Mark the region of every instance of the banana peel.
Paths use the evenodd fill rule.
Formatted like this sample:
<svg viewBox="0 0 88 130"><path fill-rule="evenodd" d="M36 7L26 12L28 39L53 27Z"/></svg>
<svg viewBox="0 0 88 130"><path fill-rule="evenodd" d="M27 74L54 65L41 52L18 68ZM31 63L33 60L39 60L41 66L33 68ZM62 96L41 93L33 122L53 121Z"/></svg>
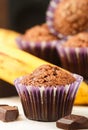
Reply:
<svg viewBox="0 0 88 130"><path fill-rule="evenodd" d="M13 31L14 30L0 28L0 44L4 44L8 46L15 47L13 48L18 48L17 44L16 43L16 39L20 34L20 33Z"/></svg>
<svg viewBox="0 0 88 130"><path fill-rule="evenodd" d="M76 96L74 104L77 105L88 105L88 85L85 81L81 83Z"/></svg>
<svg viewBox="0 0 88 130"><path fill-rule="evenodd" d="M42 60L30 54L15 48L8 46L3 45L5 44L0 44L0 78L11 84L13 84L14 80L18 77L29 73L33 71L36 68L43 64L47 64L48 62Z"/></svg>

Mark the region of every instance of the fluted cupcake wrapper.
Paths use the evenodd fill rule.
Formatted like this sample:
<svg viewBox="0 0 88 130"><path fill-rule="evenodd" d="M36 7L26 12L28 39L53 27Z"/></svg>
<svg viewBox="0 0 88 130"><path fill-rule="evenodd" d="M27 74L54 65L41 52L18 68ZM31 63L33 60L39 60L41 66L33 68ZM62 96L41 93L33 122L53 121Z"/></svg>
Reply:
<svg viewBox="0 0 88 130"><path fill-rule="evenodd" d="M16 40L16 42L19 48L34 55L47 61L55 64L60 64L59 61L59 59L57 57L56 44L60 44L61 41L59 40L55 40L48 42L43 41L45 42L41 41L43 42L35 42L25 41L20 37L19 36Z"/></svg>
<svg viewBox="0 0 88 130"><path fill-rule="evenodd" d="M53 22L54 20L54 13L57 6L57 4L58 4L63 0L51 0L46 13L46 22L48 26L51 33L57 36L62 39L63 37L63 39L67 39L67 37L56 30L53 23L55 22Z"/></svg>
<svg viewBox="0 0 88 130"><path fill-rule="evenodd" d="M62 67L74 73L80 74L81 75L86 79L88 80L88 47L84 48L78 48L64 47L60 45L61 46L57 46L57 50L59 58L61 62Z"/></svg>
<svg viewBox="0 0 88 130"><path fill-rule="evenodd" d="M75 96L78 89L79 85L82 80L82 77L78 75L75 74L73 75L76 79L77 80L73 83L69 85L63 86L58 86L46 87L46 88L42 86L41 87L29 86L25 86L20 83L20 80L24 77L19 78L15 80L15 86L19 95L21 99L22 104L25 115L28 119L43 121L55 121L60 118L71 113Z"/></svg>

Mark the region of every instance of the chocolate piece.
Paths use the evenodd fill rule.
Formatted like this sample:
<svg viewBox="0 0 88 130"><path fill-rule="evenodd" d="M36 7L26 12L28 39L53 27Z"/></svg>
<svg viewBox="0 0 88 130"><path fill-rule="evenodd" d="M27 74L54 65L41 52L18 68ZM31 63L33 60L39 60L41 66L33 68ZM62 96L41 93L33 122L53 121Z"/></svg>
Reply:
<svg viewBox="0 0 88 130"><path fill-rule="evenodd" d="M16 120L19 114L18 109L16 106L2 105L0 105L0 120L5 121L3 122L8 122Z"/></svg>
<svg viewBox="0 0 88 130"><path fill-rule="evenodd" d="M88 118L87 118L83 116L73 115L74 114L70 115L64 117L60 119L56 122L56 126L59 128L70 130L77 129L88 129Z"/></svg>

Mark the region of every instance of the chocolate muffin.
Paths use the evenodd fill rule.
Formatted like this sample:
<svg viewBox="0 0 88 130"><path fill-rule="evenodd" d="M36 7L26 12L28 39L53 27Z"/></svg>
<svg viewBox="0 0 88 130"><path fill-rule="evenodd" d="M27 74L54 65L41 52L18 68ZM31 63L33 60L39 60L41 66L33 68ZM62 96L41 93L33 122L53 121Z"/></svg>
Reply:
<svg viewBox="0 0 88 130"><path fill-rule="evenodd" d="M15 82L15 86L19 95L20 96L24 112L26 117L29 119L41 121L55 121L60 118L71 113L76 93L78 89L79 85L82 80L82 77L78 75L74 74L71 73L57 66L53 65L46 64L39 67L30 74L21 77L16 79Z"/></svg>
<svg viewBox="0 0 88 130"><path fill-rule="evenodd" d="M53 34L57 35L62 38L62 37L66 38L66 36L73 35L83 31L87 31L88 29L88 14L87 16L88 8L88 0L61 0L63 1L59 0L51 0L49 7L47 11L46 17L47 21L47 25L48 25L50 30Z"/></svg>
<svg viewBox="0 0 88 130"><path fill-rule="evenodd" d="M83 32L81 33L80 33L72 37L65 42L61 44L59 45L61 46L57 46L57 49L59 57L61 61L62 67L69 70L70 71L81 75L85 78L84 79L88 80L88 32Z"/></svg>
<svg viewBox="0 0 88 130"><path fill-rule="evenodd" d="M55 36L50 33L48 28L46 24L41 24L43 25L37 25L26 31L25 34L24 34L17 38L17 43L19 47L19 48L32 54L38 57L53 63L56 64L58 64L59 61L57 57L56 46L56 44L59 44L60 40Z"/></svg>

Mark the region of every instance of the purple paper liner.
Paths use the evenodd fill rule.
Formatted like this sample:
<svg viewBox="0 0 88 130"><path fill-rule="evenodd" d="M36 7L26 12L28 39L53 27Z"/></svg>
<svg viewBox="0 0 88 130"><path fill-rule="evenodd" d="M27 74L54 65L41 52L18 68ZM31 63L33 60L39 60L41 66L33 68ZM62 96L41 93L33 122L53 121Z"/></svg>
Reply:
<svg viewBox="0 0 88 130"><path fill-rule="evenodd" d="M36 56L49 62L53 63L57 65L58 63L60 66L60 62L59 59L57 55L56 46L56 44L60 44L61 40L55 40L48 42L39 42L41 43L38 42L34 43L36 42L25 41L20 37L19 36L16 40L16 42L18 46L20 49L32 54Z"/></svg>
<svg viewBox="0 0 88 130"><path fill-rule="evenodd" d="M63 86L59 86L53 87L55 86L50 87L46 87L46 88L42 86L42 87L29 86L25 86L20 83L20 80L24 77L17 78L14 83L17 91L21 100L21 101L23 108L25 116L29 119L40 121L55 121L64 116L71 114L76 93L80 84L83 79L82 76L76 75L78 74L73 74L73 75L76 79L77 80L73 83L69 85Z"/></svg>
<svg viewBox="0 0 88 130"><path fill-rule="evenodd" d="M61 67L62 67L74 73L76 73L81 75L85 78L84 79L88 80L88 47L84 48L78 48L64 47L61 45L58 46L57 44L57 52L61 63Z"/></svg>
<svg viewBox="0 0 88 130"><path fill-rule="evenodd" d="M55 30L54 26L53 22L54 24L53 20L54 22L54 13L57 6L61 1L62 0L51 0L46 13L46 22L51 33L62 39L63 37L63 39L67 39L67 37L56 30Z"/></svg>

